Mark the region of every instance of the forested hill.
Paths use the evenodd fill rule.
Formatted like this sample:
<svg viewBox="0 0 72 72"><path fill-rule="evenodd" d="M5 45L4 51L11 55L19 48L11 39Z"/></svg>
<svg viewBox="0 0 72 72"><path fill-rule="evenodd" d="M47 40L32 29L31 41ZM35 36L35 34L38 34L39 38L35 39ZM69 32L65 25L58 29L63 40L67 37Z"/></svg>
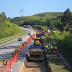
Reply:
<svg viewBox="0 0 72 72"><path fill-rule="evenodd" d="M63 14L63 12L45 12L47 13L42 13L36 14L32 16L28 16L24 17L25 16L20 17L16 17L8 20L12 21L11 22L16 24L19 25L26 23L26 24L30 23L28 24L40 24L45 23L48 18L54 18L52 19L59 17L61 17Z"/></svg>
<svg viewBox="0 0 72 72"><path fill-rule="evenodd" d="M10 22L6 17L5 13L3 11L0 15L0 39L6 37L18 34L21 32L23 31L15 24Z"/></svg>
<svg viewBox="0 0 72 72"><path fill-rule="evenodd" d="M63 14L63 12L47 12L45 13L41 13L33 15L34 16L44 17L53 18L57 18L58 16L62 16Z"/></svg>
<svg viewBox="0 0 72 72"><path fill-rule="evenodd" d="M30 25L35 25L46 26L50 28L51 29L57 29L63 31L64 29L68 31L69 31L69 27L66 21L71 20L69 19L70 13L72 17L72 11L71 13L69 9L68 9L64 12L49 12L36 14L32 16L28 16L24 17L25 16L20 17L16 17L12 19L9 19L10 21L11 22L21 26ZM67 18L67 20L64 20L64 18ZM63 20L63 21L62 22L62 20ZM64 22L64 23L63 24L63 22Z"/></svg>

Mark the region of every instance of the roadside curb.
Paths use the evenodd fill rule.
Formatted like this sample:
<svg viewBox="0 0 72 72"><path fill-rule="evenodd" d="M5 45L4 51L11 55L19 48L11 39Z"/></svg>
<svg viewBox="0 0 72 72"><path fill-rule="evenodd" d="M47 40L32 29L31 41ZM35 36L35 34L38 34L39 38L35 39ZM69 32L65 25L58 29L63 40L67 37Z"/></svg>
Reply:
<svg viewBox="0 0 72 72"><path fill-rule="evenodd" d="M25 64L23 64L21 69L20 72L23 72L25 68Z"/></svg>
<svg viewBox="0 0 72 72"><path fill-rule="evenodd" d="M58 50L57 53L61 58L66 66L67 66L70 71L72 71L72 68L67 61L61 54Z"/></svg>

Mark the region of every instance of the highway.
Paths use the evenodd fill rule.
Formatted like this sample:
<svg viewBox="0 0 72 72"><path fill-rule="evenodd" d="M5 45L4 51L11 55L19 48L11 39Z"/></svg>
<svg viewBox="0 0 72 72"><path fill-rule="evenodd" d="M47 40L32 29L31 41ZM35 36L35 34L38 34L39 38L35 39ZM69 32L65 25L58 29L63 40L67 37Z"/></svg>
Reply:
<svg viewBox="0 0 72 72"><path fill-rule="evenodd" d="M34 61L28 62L26 59L27 53L28 55L30 45L32 45L34 41L32 40L30 43L21 54L19 58L18 59L18 60L12 68L11 71L14 72L34 72L32 71L37 72L46 72L46 67L45 69L44 61L42 62L38 61Z"/></svg>
<svg viewBox="0 0 72 72"><path fill-rule="evenodd" d="M12 58L11 52L12 54L13 50L14 52L17 47L19 50L19 46L22 45L22 44L24 41L28 41L26 40L31 36L28 35L29 31L32 35L34 33L34 29L24 28L21 27L21 29L26 30L28 32L26 34L20 37L21 39L22 37L23 41L17 41L18 38L17 38L13 40L8 42L1 45L0 46L0 69L3 67L2 62L4 59L8 60ZM5 47L6 47L6 48L5 49Z"/></svg>

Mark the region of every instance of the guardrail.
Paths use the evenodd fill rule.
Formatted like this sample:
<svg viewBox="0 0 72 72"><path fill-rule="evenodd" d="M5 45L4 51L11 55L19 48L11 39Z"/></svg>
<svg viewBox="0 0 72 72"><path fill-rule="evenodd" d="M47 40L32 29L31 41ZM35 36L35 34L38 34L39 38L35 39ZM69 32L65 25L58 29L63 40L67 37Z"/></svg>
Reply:
<svg viewBox="0 0 72 72"><path fill-rule="evenodd" d="M17 37L23 33L19 33L21 34L16 35L6 38L0 40L0 44L1 44L8 41Z"/></svg>
<svg viewBox="0 0 72 72"><path fill-rule="evenodd" d="M16 55L9 60L6 65L2 65L4 66L0 71L1 72L9 72L14 65L17 61L22 52L33 39L35 37L34 33L32 37L27 40L29 41L25 43L22 45L22 49L21 47L20 49L16 54Z"/></svg>
<svg viewBox="0 0 72 72"><path fill-rule="evenodd" d="M17 35L16 35L6 38L0 40L0 42L6 40L11 39L9 38L13 38L17 36L23 34L21 33Z"/></svg>

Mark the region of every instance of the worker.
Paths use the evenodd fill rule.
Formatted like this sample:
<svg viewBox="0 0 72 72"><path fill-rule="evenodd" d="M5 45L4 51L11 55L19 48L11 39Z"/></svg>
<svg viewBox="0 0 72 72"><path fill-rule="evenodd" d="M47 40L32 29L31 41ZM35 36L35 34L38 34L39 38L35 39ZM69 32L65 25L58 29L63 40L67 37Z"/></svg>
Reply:
<svg viewBox="0 0 72 72"><path fill-rule="evenodd" d="M49 43L50 40L50 37L48 36L47 35L46 39Z"/></svg>
<svg viewBox="0 0 72 72"><path fill-rule="evenodd" d="M50 49L50 47L47 43L46 47L47 53Z"/></svg>
<svg viewBox="0 0 72 72"><path fill-rule="evenodd" d="M54 47L51 43L50 45L51 53L53 52Z"/></svg>
<svg viewBox="0 0 72 72"><path fill-rule="evenodd" d="M48 32L48 36L50 36L50 32Z"/></svg>
<svg viewBox="0 0 72 72"><path fill-rule="evenodd" d="M57 45L54 46L54 51L57 52Z"/></svg>
<svg viewBox="0 0 72 72"><path fill-rule="evenodd" d="M45 38L47 34L45 32Z"/></svg>

